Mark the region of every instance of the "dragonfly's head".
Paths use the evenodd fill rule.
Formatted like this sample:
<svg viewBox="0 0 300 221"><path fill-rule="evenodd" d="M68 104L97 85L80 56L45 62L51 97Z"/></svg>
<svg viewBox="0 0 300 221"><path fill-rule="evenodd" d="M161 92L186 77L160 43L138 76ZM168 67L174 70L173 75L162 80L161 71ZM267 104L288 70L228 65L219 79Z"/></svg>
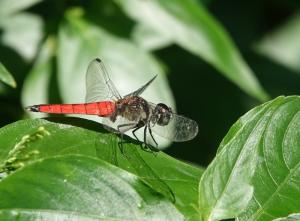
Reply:
<svg viewBox="0 0 300 221"><path fill-rule="evenodd" d="M172 109L166 105L162 103L158 103L155 108L153 112L152 122L155 123L156 123L161 126L163 126L168 125L170 120L171 120L172 116Z"/></svg>

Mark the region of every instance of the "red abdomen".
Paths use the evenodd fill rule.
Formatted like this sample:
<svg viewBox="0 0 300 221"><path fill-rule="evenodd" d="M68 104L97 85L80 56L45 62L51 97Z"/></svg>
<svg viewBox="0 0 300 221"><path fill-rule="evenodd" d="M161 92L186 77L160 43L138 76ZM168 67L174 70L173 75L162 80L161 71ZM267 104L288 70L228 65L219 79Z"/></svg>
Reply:
<svg viewBox="0 0 300 221"><path fill-rule="evenodd" d="M115 102L107 101L104 101L100 102L87 103L79 104L48 104L36 105L28 107L27 109L34 112L39 112L55 114L81 114L92 115L96 115L104 117L110 116L115 110Z"/></svg>

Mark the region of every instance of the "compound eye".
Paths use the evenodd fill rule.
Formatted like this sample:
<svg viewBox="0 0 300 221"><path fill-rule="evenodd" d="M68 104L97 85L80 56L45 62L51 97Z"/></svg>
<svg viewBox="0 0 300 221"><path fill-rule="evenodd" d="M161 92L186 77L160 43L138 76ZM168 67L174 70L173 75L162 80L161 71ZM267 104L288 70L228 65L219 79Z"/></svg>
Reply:
<svg viewBox="0 0 300 221"><path fill-rule="evenodd" d="M169 111L170 109L168 106L162 103L158 103L156 107L157 108L164 109Z"/></svg>
<svg viewBox="0 0 300 221"><path fill-rule="evenodd" d="M172 113L171 108L166 105L162 103L160 103L155 107L155 111L154 111L157 118L157 124L163 126L168 124L172 116Z"/></svg>

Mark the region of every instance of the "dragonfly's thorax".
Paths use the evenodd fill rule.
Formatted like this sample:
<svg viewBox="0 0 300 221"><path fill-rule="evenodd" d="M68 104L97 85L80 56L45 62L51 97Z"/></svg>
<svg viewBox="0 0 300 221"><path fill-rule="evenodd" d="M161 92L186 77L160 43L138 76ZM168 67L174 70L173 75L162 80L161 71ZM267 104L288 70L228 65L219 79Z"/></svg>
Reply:
<svg viewBox="0 0 300 221"><path fill-rule="evenodd" d="M150 113L149 106L148 102L144 99L138 96L134 96L130 97L127 97L116 102L116 114L117 116L121 116L129 120L130 121L140 122L141 121L145 123L147 122Z"/></svg>

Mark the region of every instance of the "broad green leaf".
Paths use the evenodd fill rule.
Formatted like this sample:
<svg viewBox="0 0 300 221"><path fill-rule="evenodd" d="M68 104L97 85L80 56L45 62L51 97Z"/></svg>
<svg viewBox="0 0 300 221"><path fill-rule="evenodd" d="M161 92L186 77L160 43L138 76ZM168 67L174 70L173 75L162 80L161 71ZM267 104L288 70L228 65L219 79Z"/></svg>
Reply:
<svg viewBox="0 0 300 221"><path fill-rule="evenodd" d="M156 59L149 53L141 49L131 42L113 35L93 24L86 22L81 15L81 9L75 9L68 11L66 17L67 21L60 27L58 43L58 78L59 88L64 102L71 103L84 102L85 92L85 75L89 62L99 56L104 62L111 78L121 95L125 95L132 92L151 79L153 76L158 75L158 76L148 89L141 95L148 100L157 103L163 102L174 108L174 100L163 70ZM162 147L167 146L170 142L162 138L158 140ZM95 121L100 121L100 117L88 117Z"/></svg>
<svg viewBox="0 0 300 221"><path fill-rule="evenodd" d="M299 40L300 36L300 13L297 13L289 20L283 25L274 31L268 34L259 42L255 46L256 51L285 66L295 71L300 72L300 64L299 60L300 54L300 44Z"/></svg>
<svg viewBox="0 0 300 221"><path fill-rule="evenodd" d="M147 186L136 176L102 161L91 157L76 155L62 156L40 160L14 173L0 182L0 193L1 197L0 206L1 209L13 209L20 208L29 209L37 214L32 214L31 218L37 218L39 211L44 210L45 212L49 211L48 218L51 213L55 216L55 210L60 217L63 212L69 213L70 220L73 220L71 212L74 212L76 220L85 220L85 216L90 219L93 217L98 218L117 218L123 220L183 220L183 217L170 202L155 192ZM20 213L26 216L28 214Z"/></svg>
<svg viewBox="0 0 300 221"><path fill-rule="evenodd" d="M0 18L4 18L4 17L15 13L19 11L23 10L32 6L36 4L42 0L1 0L0 3Z"/></svg>
<svg viewBox="0 0 300 221"><path fill-rule="evenodd" d="M165 39L170 39L177 44L194 54L200 57L212 65L243 90L250 95L260 100L266 100L268 96L259 83L252 71L242 58L236 47L225 30L208 12L198 1L189 0L169 1L161 0L145 1L133 0L125 1L115 0L128 15L139 23L138 25L144 25L148 28L155 30Z"/></svg>
<svg viewBox="0 0 300 221"><path fill-rule="evenodd" d="M163 154L158 154L159 160L153 160L153 154L147 154L138 150L137 148L127 148L126 156L130 156L130 158L127 157L127 159L134 170L132 172L137 174L141 177L153 188L157 190L161 189L160 192L169 197L170 193L167 191L171 191L171 193L175 199L175 204L185 216L186 220L198 220L199 215L197 209L197 195L198 191L197 187L202 173L203 171L182 162L172 160L172 158L167 155ZM167 186L163 185L161 182L157 182L156 179L162 179ZM126 164L122 165L121 163L122 168L126 169Z"/></svg>
<svg viewBox="0 0 300 221"><path fill-rule="evenodd" d="M266 126L266 123L270 117L270 110L267 108L272 104L268 104L263 107L259 107L251 111L239 120L232 128L221 144L217 155L212 163L208 167L201 179L199 187L199 208L203 216L204 220L217 220L235 217L246 207L252 196L253 192L253 187L250 182L254 172L257 161L257 150L260 143L259 137L261 137Z"/></svg>
<svg viewBox="0 0 300 221"><path fill-rule="evenodd" d="M299 211L300 205L299 199L300 195L298 185L300 181L300 171L299 167L300 163L299 144L300 132L300 97L293 96L291 97L280 97L253 109L238 120L232 127L221 143L215 158L201 177L199 188L199 209L202 216L203 220L216 220L232 218L238 218L239 221L256 221L269 220L284 216Z"/></svg>
<svg viewBox="0 0 300 221"><path fill-rule="evenodd" d="M34 65L30 72L26 77L22 90L22 95L21 99L22 101L23 107L29 106L37 104L42 104L49 103L49 92L50 94L49 87L51 74L53 70L52 64L53 56L55 48L55 40L53 37L49 37L44 43L38 55ZM46 116L46 114L40 113L34 113L28 112L29 115L36 118Z"/></svg>
<svg viewBox="0 0 300 221"><path fill-rule="evenodd" d="M300 214L298 213L296 214L291 214L288 216L287 217L274 219L273 221L299 221L300 219Z"/></svg>
<svg viewBox="0 0 300 221"><path fill-rule="evenodd" d="M33 209L3 209L5 210L0 210L0 220L11 221L20 221L20 219L23 221L28 221L26 220L35 221L66 221L70 220L83 221L103 221L101 220L110 221L123 221L127 219L123 219L111 218L107 217L103 218L98 216L82 215L77 214L73 212L65 211L50 210L40 209L42 210L37 209L31 210Z"/></svg>
<svg viewBox="0 0 300 221"><path fill-rule="evenodd" d="M35 15L29 13L21 12L23 13L12 14L0 19L0 27L3 31L1 38L2 44L12 48L17 52L24 58L29 61L33 59L36 54L40 42L43 36L43 31L42 33L43 26L42 19Z"/></svg>
<svg viewBox="0 0 300 221"><path fill-rule="evenodd" d="M107 133L103 133L99 124L82 119L66 118L57 119L49 118L62 123L56 123L46 120L26 120L17 122L0 129L0 165L2 162L2 168L9 167L15 170L25 167L32 162L52 156L56 156L74 154L79 154L93 157L97 157L107 162L118 165L119 167L135 174L157 191L169 195L169 191L175 195L175 204L180 211L184 214L187 219L199 216L196 210L197 200L197 187L202 173L202 169L196 168L167 156L161 152L156 155L141 150L140 145L126 144L124 148L125 155L121 154L118 145L119 139L113 134ZM77 127L71 125L80 125L81 127Z"/></svg>
<svg viewBox="0 0 300 221"><path fill-rule="evenodd" d="M263 135L261 138L261 144L259 147L259 159L255 173L252 179L252 184L254 188L254 194L249 204L244 212L239 216L239 220L258 221L286 216L292 213L299 212L300 206L300 194L299 190L300 174L300 150L299 152L300 130L300 98L295 96L294 97L280 98L275 101L280 101L280 105L273 111L267 124Z"/></svg>
<svg viewBox="0 0 300 221"><path fill-rule="evenodd" d="M17 86L15 81L11 73L6 69L4 65L0 62L0 80L10 86L14 88Z"/></svg>

